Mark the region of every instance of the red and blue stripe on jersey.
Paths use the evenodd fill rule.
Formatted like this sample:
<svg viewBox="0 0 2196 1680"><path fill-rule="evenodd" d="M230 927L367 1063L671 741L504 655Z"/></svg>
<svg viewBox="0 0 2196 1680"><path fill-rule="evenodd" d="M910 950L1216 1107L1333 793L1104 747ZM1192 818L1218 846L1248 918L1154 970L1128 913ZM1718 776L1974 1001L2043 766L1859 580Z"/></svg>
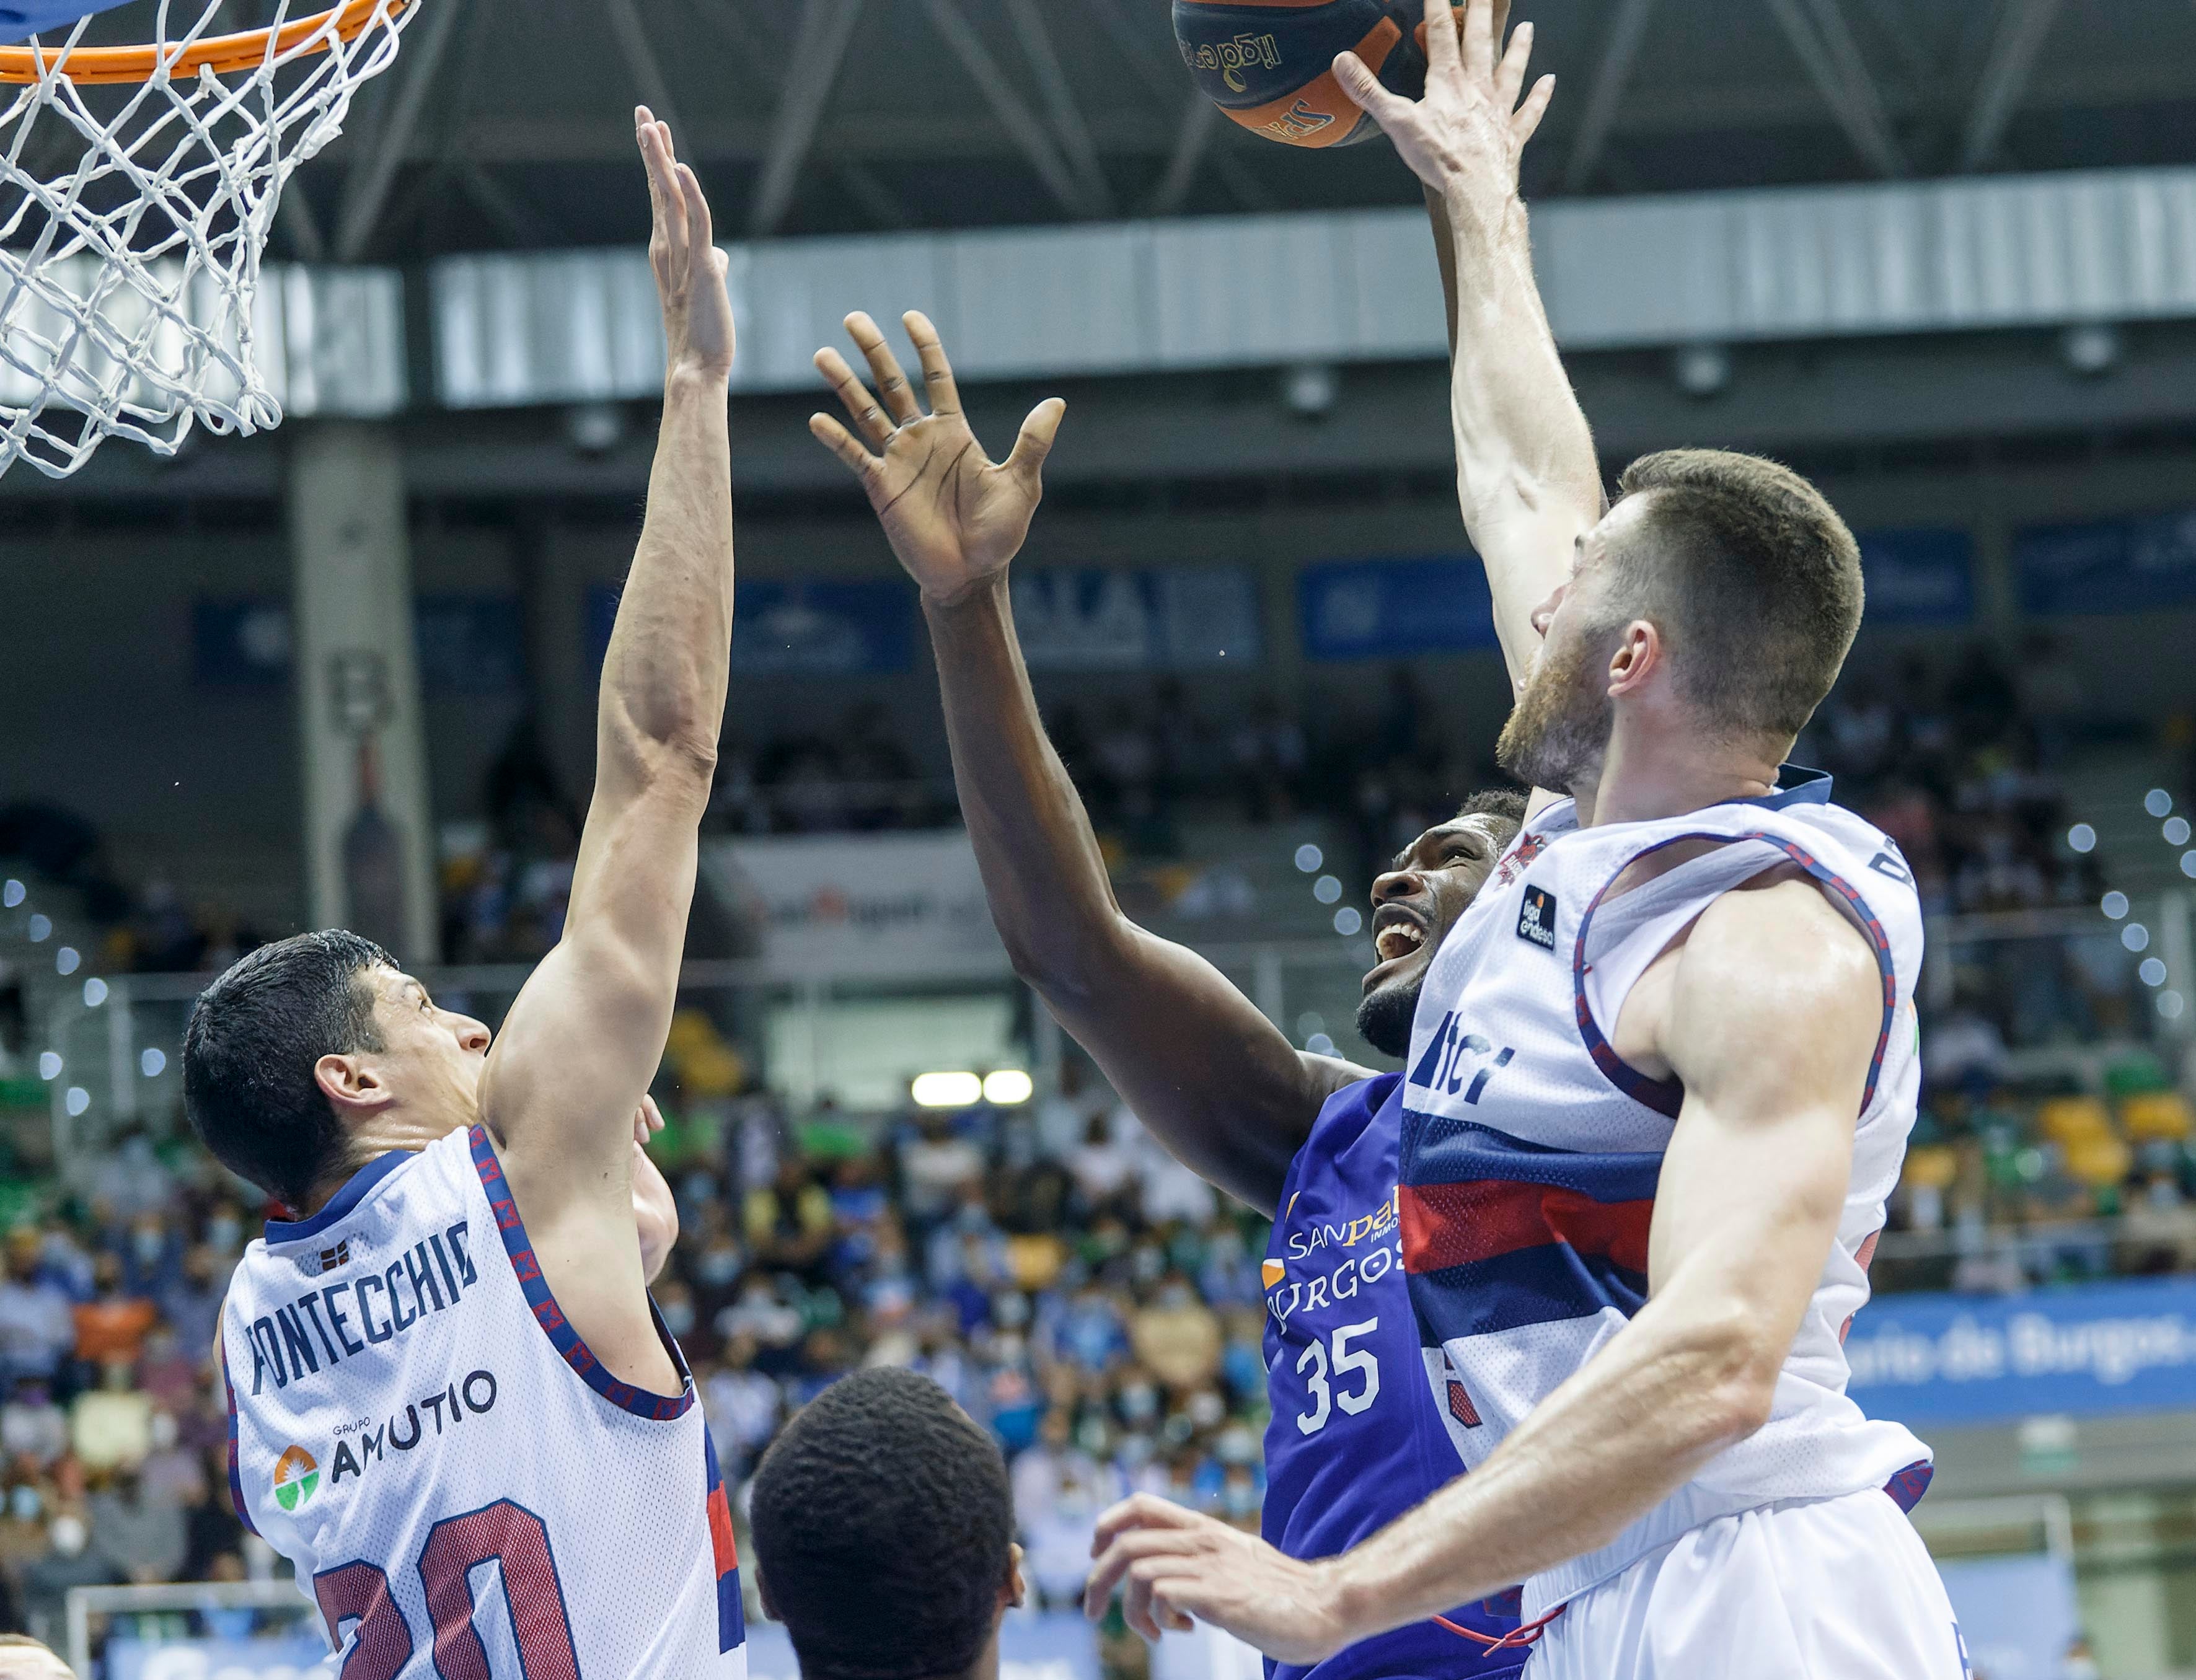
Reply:
<svg viewBox="0 0 2196 1680"><path fill-rule="evenodd" d="M1404 1111L1401 1125L1409 1174L1398 1195L1405 1268L1426 1346L1616 1309L1629 1317L1643 1305L1647 1296L1648 1243L1661 1158L1659 1154L1585 1154L1530 1144L1488 1129Z"/></svg>
<svg viewBox="0 0 2196 1680"><path fill-rule="evenodd" d="M695 1388L676 1343L657 1315L656 1331L672 1356L682 1378L682 1391L676 1398L648 1393L614 1378L563 1315L542 1274L510 1186L484 1128L476 1124L471 1130L470 1145L473 1160L515 1274L534 1316L568 1365L603 1397L625 1412L658 1422L680 1418L695 1403Z"/></svg>
<svg viewBox="0 0 2196 1680"><path fill-rule="evenodd" d="M1454 1478L1459 1468L1430 1386L1400 1258L1394 1213L1402 1114L1401 1076L1390 1075L1349 1087L1328 1100L1289 1172L1268 1256L1266 1353L1273 1419L1267 1436L1263 1537L1289 1556L1312 1559L1342 1552L1413 1508ZM1309 1667L1268 1663L1270 1680L1404 1680L1434 1676L1505 1680L1520 1671L1529 1646L1493 1648L1517 1632L1514 1593L1502 1609L1479 1603L1450 1612L1448 1628L1429 1621L1387 1632ZM1339 1401L1367 1392L1362 1356L1378 1371L1378 1394L1356 1412ZM1335 1369L1336 1331L1344 1331L1349 1371ZM1329 1387L1324 1406L1307 1389L1315 1371Z"/></svg>
<svg viewBox="0 0 2196 1680"><path fill-rule="evenodd" d="M738 1572L738 1561L732 1515L713 1439L705 1435L708 1522L716 1578L721 1653L728 1653L745 1642L744 1608Z"/></svg>

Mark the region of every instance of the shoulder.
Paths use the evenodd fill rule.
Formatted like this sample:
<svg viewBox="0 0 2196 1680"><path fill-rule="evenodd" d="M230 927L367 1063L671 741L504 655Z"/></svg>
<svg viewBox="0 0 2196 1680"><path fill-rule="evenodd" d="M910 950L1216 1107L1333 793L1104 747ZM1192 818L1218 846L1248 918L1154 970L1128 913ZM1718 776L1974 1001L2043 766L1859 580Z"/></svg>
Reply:
<svg viewBox="0 0 2196 1680"><path fill-rule="evenodd" d="M1789 1079L1805 1066L1837 1065L1878 1046L1886 1020L1885 979L1875 950L1846 913L1833 905L1817 882L1802 874L1778 870L1720 896L1703 911L1678 956L1657 1036L1662 1056L1687 1085Z"/></svg>
<svg viewBox="0 0 2196 1680"><path fill-rule="evenodd" d="M1868 939L1847 912L1834 905L1821 885L1797 865L1780 865L1763 872L1712 900L1690 930L1680 955L1680 977L1760 987L1773 976L1771 992L1806 986L1880 985L1880 967Z"/></svg>

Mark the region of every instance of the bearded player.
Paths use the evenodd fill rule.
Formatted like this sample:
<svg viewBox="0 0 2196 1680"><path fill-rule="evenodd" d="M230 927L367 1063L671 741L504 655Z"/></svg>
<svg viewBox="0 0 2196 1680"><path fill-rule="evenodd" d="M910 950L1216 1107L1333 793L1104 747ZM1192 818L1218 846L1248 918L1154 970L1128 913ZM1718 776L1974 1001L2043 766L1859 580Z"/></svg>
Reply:
<svg viewBox="0 0 2196 1680"><path fill-rule="evenodd" d="M1472 0L1461 43L1436 26L1427 100L1389 96L1353 58L1338 71L1450 211L1462 301L1455 395L1464 506L1523 689L1501 753L1510 771L1555 793L1436 958L1420 996L1404 1099L1401 1215L1411 1291L1470 1474L1352 1552L1307 1564L1158 1500L1133 1500L1101 1521L1093 1599L1127 1580L1130 1620L1147 1631L1210 1619L1284 1659L1304 1662L1525 1571L1524 1614L1544 1627L1534 1680L1956 1679L1968 1668L1952 1608L1905 1512L1928 1479L1927 1451L1900 1426L1868 1420L1847 1395L1842 1334L1869 1296L1866 1267L1915 1115L1921 919L1910 872L1887 837L1829 802L1827 779L1778 766L1838 674L1862 615L1860 561L1851 534L1812 486L1771 463L1702 451L1647 458L1623 475L1624 498L1604 515L1593 451L1536 297L1488 3Z"/></svg>
<svg viewBox="0 0 2196 1680"><path fill-rule="evenodd" d="M217 1158L292 1209L240 1262L222 1313L219 1351L230 1394L233 1491L240 1514L291 1560L340 1650L343 1680L526 1674L531 1680L743 1675L743 1625L730 1517L691 1376L650 1302L633 1207L635 1121L667 1037L729 673L734 571L727 400L735 330L708 204L664 126L642 109L637 124L656 211L652 252L669 352L663 421L645 522L602 676L598 775L563 937L512 1005L501 1036L441 1008L379 950L347 933L307 935L249 955L203 995L187 1028L183 1077L192 1122Z"/></svg>

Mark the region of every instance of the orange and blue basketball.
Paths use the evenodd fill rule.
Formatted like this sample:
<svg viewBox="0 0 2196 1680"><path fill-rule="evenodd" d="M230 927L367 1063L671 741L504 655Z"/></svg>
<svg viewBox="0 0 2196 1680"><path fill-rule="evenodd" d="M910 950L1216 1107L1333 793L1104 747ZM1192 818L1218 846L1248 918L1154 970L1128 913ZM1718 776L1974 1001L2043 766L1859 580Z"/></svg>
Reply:
<svg viewBox="0 0 2196 1680"><path fill-rule="evenodd" d="M1331 68L1338 54L1354 49L1390 89L1407 97L1419 98L1425 90L1424 11L1420 0L1174 0L1173 20L1179 49L1198 84L1234 121L1263 137L1297 147L1321 149L1355 143L1377 132L1377 126L1340 86Z"/></svg>

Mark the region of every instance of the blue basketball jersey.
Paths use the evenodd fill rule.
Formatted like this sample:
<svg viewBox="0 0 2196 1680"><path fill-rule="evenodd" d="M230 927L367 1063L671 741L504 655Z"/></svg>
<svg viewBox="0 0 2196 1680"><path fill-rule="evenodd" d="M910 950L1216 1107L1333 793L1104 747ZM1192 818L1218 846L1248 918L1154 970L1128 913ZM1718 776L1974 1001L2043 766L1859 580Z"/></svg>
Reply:
<svg viewBox="0 0 2196 1680"><path fill-rule="evenodd" d="M1265 1539L1292 1557L1318 1558L1342 1553L1420 1504L1457 1475L1459 1462L1436 1408L1401 1260L1397 1204L1402 1077L1390 1074L1352 1086L1329 1099L1290 1170L1263 1273L1268 1312L1264 1336L1272 1416L1265 1446L1268 1485L1262 1523ZM1479 1603L1448 1614L1463 1633L1428 1620L1377 1637L1309 1668L1268 1663L1271 1680L1423 1680L1423 1677L1512 1677L1522 1669L1530 1647L1489 1648L1517 1629L1512 1602L1507 1615Z"/></svg>

